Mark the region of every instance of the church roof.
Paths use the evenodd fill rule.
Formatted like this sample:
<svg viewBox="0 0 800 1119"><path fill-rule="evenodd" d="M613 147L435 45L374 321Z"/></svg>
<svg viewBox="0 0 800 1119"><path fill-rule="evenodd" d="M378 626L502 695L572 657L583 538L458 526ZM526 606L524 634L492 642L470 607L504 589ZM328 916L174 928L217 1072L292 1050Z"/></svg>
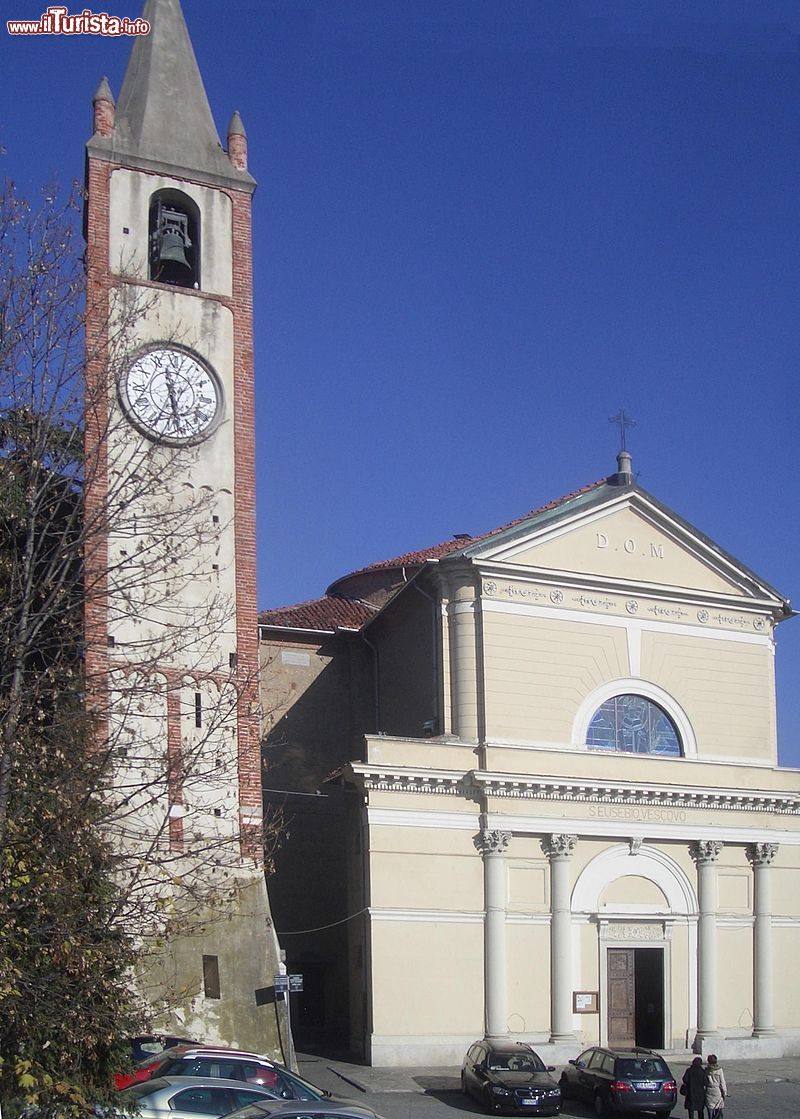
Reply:
<svg viewBox="0 0 800 1119"><path fill-rule="evenodd" d="M394 567L415 566L459 552L465 552L490 539L549 511L558 509L580 496L590 493L607 484L607 479L602 479L581 488L565 496L550 502L511 521L476 536L461 534L431 547L407 553L389 560L380 561L352 573L352 575L360 575L370 571Z"/></svg>
<svg viewBox="0 0 800 1119"><path fill-rule="evenodd" d="M94 136L88 145L91 155L143 168L253 190L255 183L248 173L233 166L221 145L181 8L180 0L146 0L143 16L151 25L150 33L135 39L116 109L114 131L111 137Z"/></svg>
<svg viewBox="0 0 800 1119"><path fill-rule="evenodd" d="M789 616L792 612L787 600L752 572L637 485L630 468L630 456L623 452L618 457L618 472L547 503L513 520L475 536L460 534L442 542L368 565L340 578L330 585L325 597L304 603L265 611L260 617L261 624L274 627L332 632L338 628L359 630L378 614L385 603L428 563L458 556L473 559L496 546L505 546L535 529L540 529L581 512L599 507L626 493L666 516L675 526L689 534L748 582L753 593L774 597L781 603L783 616ZM370 602L370 576L376 576L373 582L381 601Z"/></svg>
<svg viewBox="0 0 800 1119"><path fill-rule="evenodd" d="M259 616L259 624L275 628L301 630L322 633L332 633L339 629L358 629L377 613L378 607L363 601L339 595L326 595L325 597L296 604L264 611Z"/></svg>
<svg viewBox="0 0 800 1119"><path fill-rule="evenodd" d="M607 484L605 479L586 486L570 494L478 536L460 534L440 543L368 565L343 577L332 584L324 597L293 605L265 610L259 616L259 624L271 627L320 632L333 632L338 628L359 629L378 613L380 606L347 595L337 588L344 588L349 580L374 572L409 569L414 573L427 562L444 558L472 547L550 510L558 508L576 498Z"/></svg>

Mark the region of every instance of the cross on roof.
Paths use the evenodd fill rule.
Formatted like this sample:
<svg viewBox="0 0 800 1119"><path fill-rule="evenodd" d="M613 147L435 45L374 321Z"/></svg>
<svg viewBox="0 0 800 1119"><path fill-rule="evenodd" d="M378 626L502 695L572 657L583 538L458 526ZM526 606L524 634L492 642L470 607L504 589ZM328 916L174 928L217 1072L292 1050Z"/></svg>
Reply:
<svg viewBox="0 0 800 1119"><path fill-rule="evenodd" d="M617 424L620 429L620 451L627 451L626 442L626 428L636 426L636 421L628 417L623 409L620 409L616 416L609 418L609 422Z"/></svg>

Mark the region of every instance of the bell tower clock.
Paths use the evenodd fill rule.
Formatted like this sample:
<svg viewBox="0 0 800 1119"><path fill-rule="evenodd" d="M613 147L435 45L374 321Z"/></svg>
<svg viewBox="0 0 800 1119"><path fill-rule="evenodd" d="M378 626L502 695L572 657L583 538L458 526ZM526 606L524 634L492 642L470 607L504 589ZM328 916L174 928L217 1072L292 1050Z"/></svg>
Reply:
<svg viewBox="0 0 800 1119"><path fill-rule="evenodd" d="M87 146L87 314L86 517L99 527L86 554L86 683L112 763L113 839L120 853L130 924L141 945L140 988L154 1010L154 1024L172 1032L269 1052L275 1050L274 1011L261 996L279 967L263 871L258 652L255 575L255 512L251 242L251 202L255 184L247 169L247 141L239 114L234 113L222 150L178 0L147 0L143 13L151 32L135 41L117 104L104 78L94 98L94 132Z"/></svg>

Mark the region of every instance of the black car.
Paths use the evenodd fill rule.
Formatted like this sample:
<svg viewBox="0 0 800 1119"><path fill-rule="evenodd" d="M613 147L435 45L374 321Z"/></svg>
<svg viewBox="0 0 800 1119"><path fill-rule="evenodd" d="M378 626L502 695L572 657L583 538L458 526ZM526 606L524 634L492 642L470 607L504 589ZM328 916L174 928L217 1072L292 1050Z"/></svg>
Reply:
<svg viewBox="0 0 800 1119"><path fill-rule="evenodd" d="M665 1117L669 1115L677 1100L677 1088L675 1079L664 1059L658 1054L644 1048L616 1049L595 1046L588 1049L570 1062L559 1079L564 1098L582 1098L593 1104L597 1114L601 1116L612 1112L636 1112L649 1111Z"/></svg>
<svg viewBox="0 0 800 1119"><path fill-rule="evenodd" d="M488 1112L529 1113L536 1115L558 1115L561 1107L561 1092L557 1083L549 1074L554 1071L554 1066L545 1066L540 1057L526 1044L514 1042L492 1042L483 1040L472 1043L462 1063L461 1078L462 1091L478 1100Z"/></svg>

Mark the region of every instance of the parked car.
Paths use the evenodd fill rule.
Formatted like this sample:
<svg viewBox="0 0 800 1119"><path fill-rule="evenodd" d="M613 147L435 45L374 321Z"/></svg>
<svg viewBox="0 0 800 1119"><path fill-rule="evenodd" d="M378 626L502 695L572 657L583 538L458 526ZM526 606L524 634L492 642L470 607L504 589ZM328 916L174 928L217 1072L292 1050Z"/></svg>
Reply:
<svg viewBox="0 0 800 1119"><path fill-rule="evenodd" d="M128 1038L127 1040L131 1050L131 1058L134 1064L138 1064L155 1055L162 1053L165 1049L180 1045L196 1045L201 1044L194 1039L155 1033Z"/></svg>
<svg viewBox="0 0 800 1119"><path fill-rule="evenodd" d="M329 1094L268 1058L258 1054L230 1048L193 1045L172 1047L148 1059L130 1073L116 1075L114 1084L118 1089L159 1077L183 1076L228 1079L271 1088L271 1095L276 1098L313 1100L326 1098Z"/></svg>
<svg viewBox="0 0 800 1119"><path fill-rule="evenodd" d="M665 1117L669 1115L677 1100L677 1087L675 1079L664 1059L657 1053L644 1048L619 1049L594 1046L581 1053L576 1059L570 1060L560 1079L562 1093L565 1098L577 1098L586 1100L593 1104L597 1115L601 1116L613 1111L630 1113L649 1111Z"/></svg>
<svg viewBox="0 0 800 1119"><path fill-rule="evenodd" d="M295 1102L263 1100L243 1107L232 1113L229 1119L382 1119L379 1115L366 1106L346 1100L329 1099L309 1102Z"/></svg>
<svg viewBox="0 0 800 1119"><path fill-rule="evenodd" d="M216 1080L190 1077L159 1077L135 1084L119 1093L120 1110L139 1119L197 1119L201 1116L223 1116L234 1110L266 1098L275 1098L272 1089L255 1085L246 1084L239 1080L220 1079Z"/></svg>
<svg viewBox="0 0 800 1119"><path fill-rule="evenodd" d="M536 1115L558 1115L561 1104L561 1089L551 1075L555 1066L545 1066L540 1057L526 1044L514 1042L491 1042L483 1040L473 1043L469 1048L462 1064L461 1075L462 1091L478 1100L488 1112L530 1113Z"/></svg>

